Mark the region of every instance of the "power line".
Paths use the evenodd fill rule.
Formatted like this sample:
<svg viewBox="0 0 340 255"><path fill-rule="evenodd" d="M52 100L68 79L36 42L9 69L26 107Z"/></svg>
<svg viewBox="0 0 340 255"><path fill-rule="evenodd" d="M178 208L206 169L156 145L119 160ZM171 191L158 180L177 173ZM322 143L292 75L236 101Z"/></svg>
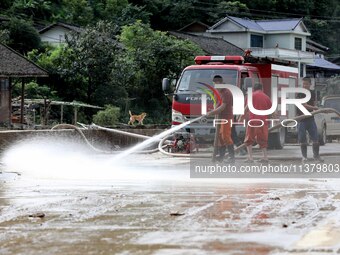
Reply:
<svg viewBox="0 0 340 255"><path fill-rule="evenodd" d="M261 12L270 13L274 13L284 15L296 16L303 17L307 16L311 18L321 18L327 20L329 20L330 17L325 16L321 16L306 14L301 14L289 13L273 11L262 10L250 9L249 10ZM340 17L335 16L330 18L332 18L332 20L339 20L340 22Z"/></svg>
<svg viewBox="0 0 340 255"><path fill-rule="evenodd" d="M224 13L237 15L244 16L256 17L263 18L269 18L273 19L273 15L265 14L259 14L244 12L236 12L232 11L216 10L215 8L209 7L201 7L192 5L188 8L203 11L212 11L218 14L220 14ZM336 20L331 19L325 20L319 19L315 19L313 20L317 20L329 22L336 22L334 23L340 22L340 18L339 20L335 19Z"/></svg>
<svg viewBox="0 0 340 255"><path fill-rule="evenodd" d="M272 11L256 9L246 8L251 11L255 11L269 13L274 13L284 15L304 17L304 16L308 16L312 18L312 17L321 18L328 20L330 18L329 16L324 16L314 15L298 13L288 13L284 12ZM216 3L211 3L197 1L196 3L208 5L216 7L219 7L220 5ZM334 21L334 19L340 21L340 17L338 16L333 16L335 17L331 17ZM216 10L215 8L214 10Z"/></svg>

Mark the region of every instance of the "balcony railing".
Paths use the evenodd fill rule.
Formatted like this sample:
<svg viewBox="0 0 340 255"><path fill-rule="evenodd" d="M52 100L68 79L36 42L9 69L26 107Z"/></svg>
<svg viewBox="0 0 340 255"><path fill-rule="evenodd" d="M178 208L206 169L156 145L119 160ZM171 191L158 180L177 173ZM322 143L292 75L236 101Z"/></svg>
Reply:
<svg viewBox="0 0 340 255"><path fill-rule="evenodd" d="M252 53L250 54L255 57L266 58L271 58L281 60L296 62L304 63L309 64L307 63L312 63L314 62L315 54L312 52L308 52L304 51L294 50L279 48L251 48Z"/></svg>

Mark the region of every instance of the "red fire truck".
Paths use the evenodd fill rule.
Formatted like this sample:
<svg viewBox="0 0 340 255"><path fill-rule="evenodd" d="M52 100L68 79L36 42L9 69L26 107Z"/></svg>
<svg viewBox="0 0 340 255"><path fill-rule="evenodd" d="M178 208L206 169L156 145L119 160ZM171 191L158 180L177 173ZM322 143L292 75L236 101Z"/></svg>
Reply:
<svg viewBox="0 0 340 255"><path fill-rule="evenodd" d="M277 86L278 92L278 113L283 119L294 118L296 114L296 110L294 106L288 106L285 117L280 112L280 91L282 87L298 87L298 68L289 66L270 63L244 63L244 58L241 56L197 56L195 59L195 64L185 68L176 84L175 89L171 89L170 80L166 78L163 79L163 91L168 95L172 95L172 125L177 125L198 116L202 114L201 108L202 84L213 85L213 78L216 74L222 76L224 83L238 86L245 94L248 87L252 86L256 83L262 83L264 91L269 97L272 97L272 88ZM186 127L182 132L188 132L195 135L199 142L212 141L214 136L215 129L212 124L213 119L202 119L201 123L194 123ZM296 132L296 127L282 127L269 134L269 147L280 149L284 145L287 133L292 132ZM214 109L214 97L207 95L207 111ZM240 136L244 135L245 128L241 126L235 126ZM295 94L288 96L293 98Z"/></svg>

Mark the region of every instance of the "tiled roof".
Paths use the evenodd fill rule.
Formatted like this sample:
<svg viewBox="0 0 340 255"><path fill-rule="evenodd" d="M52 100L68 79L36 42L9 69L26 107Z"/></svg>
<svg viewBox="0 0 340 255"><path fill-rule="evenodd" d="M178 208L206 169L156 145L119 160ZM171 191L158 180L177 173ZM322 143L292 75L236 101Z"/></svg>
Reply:
<svg viewBox="0 0 340 255"><path fill-rule="evenodd" d="M178 38L185 39L186 39L196 44L204 51L209 55L243 55L244 53L243 49L240 48L226 41L221 38L202 36L189 34L187 33L182 33L172 31L168 33Z"/></svg>
<svg viewBox="0 0 340 255"><path fill-rule="evenodd" d="M210 28L212 30L216 28L223 23L228 20L238 24L243 27L247 29L264 32L275 31L291 31L295 29L300 23L302 19L284 19L262 20L253 20L246 18L242 18L231 16L226 16L226 17L218 22Z"/></svg>
<svg viewBox="0 0 340 255"><path fill-rule="evenodd" d="M285 31L294 30L302 20L303 19L283 19L279 20L263 20L255 21L258 25L262 27L264 31Z"/></svg>
<svg viewBox="0 0 340 255"><path fill-rule="evenodd" d="M23 56L12 49L5 45L0 43L0 77L47 77L48 73L37 65Z"/></svg>
<svg viewBox="0 0 340 255"><path fill-rule="evenodd" d="M230 19L246 28L256 30L264 31L264 29L258 24L254 21L249 19L240 18L236 17L228 16Z"/></svg>
<svg viewBox="0 0 340 255"><path fill-rule="evenodd" d="M326 69L339 70L340 72L340 66L328 61L323 58L317 57L315 57L314 61L315 62L311 64L307 64L308 66L320 68Z"/></svg>

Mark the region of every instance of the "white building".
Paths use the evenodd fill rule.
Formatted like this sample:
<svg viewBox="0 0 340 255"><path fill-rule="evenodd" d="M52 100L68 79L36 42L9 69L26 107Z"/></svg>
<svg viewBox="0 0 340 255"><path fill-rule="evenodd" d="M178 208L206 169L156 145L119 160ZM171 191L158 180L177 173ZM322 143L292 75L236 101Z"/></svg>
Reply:
<svg viewBox="0 0 340 255"><path fill-rule="evenodd" d="M242 48L272 48L277 47L294 50L306 51L306 37L311 35L301 19L290 19L268 20L253 20L228 16L211 27L207 31L207 33L211 33L212 35L222 37L226 40L237 45Z"/></svg>
<svg viewBox="0 0 340 255"><path fill-rule="evenodd" d="M63 23L59 22L52 24L44 28L39 31L40 37L42 42L46 42L55 45L61 44L65 42L66 35L70 35L73 32L80 32L83 30L80 27Z"/></svg>
<svg viewBox="0 0 340 255"><path fill-rule="evenodd" d="M273 58L297 63L300 67L300 75L303 76L306 74L306 64L314 62L314 54L306 51L306 46L307 36L311 35L301 19L288 19L266 20L252 20L245 18L241 18L230 16L226 16L207 30L206 35L216 37L220 37L229 42L234 44L239 47L245 49L250 49L254 57Z"/></svg>

